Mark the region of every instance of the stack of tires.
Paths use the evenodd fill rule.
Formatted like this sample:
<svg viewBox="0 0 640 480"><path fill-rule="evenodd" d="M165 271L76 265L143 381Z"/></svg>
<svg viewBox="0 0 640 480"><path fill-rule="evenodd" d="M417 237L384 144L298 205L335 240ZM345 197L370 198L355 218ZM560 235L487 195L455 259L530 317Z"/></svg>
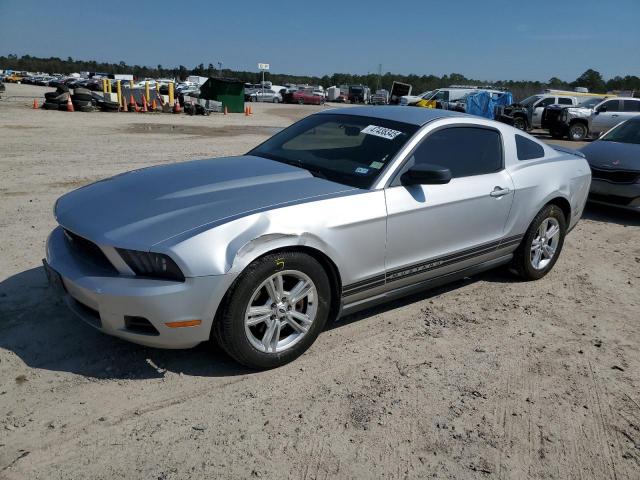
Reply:
<svg viewBox="0 0 640 480"><path fill-rule="evenodd" d="M68 87L61 85L53 92L45 92L45 102L42 107L43 108L49 110L66 110L66 107L70 93Z"/></svg>
<svg viewBox="0 0 640 480"><path fill-rule="evenodd" d="M76 88L71 98L75 111L90 112L94 110L93 103L92 91L84 88Z"/></svg>

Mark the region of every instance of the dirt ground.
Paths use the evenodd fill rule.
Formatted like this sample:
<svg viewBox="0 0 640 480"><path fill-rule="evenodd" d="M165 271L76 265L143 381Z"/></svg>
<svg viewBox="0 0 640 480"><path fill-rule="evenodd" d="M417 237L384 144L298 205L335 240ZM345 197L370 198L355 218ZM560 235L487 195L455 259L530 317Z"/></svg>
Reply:
<svg viewBox="0 0 640 480"><path fill-rule="evenodd" d="M535 479L640 479L640 215L591 205L567 241L555 269L542 281L524 283L503 272L488 273L353 316L331 325L302 358L280 369L257 373L244 370L209 344L187 351L164 351L141 347L101 334L74 318L48 290L41 263L46 235L55 225L51 209L57 196L81 185L128 170L156 164L243 153L281 127L321 107L254 104L254 115L195 117L181 115L54 112L30 109L33 99L42 97L43 87L7 85L7 98L0 102L0 479L144 478L149 479L221 478L318 479L348 478Z"/></svg>

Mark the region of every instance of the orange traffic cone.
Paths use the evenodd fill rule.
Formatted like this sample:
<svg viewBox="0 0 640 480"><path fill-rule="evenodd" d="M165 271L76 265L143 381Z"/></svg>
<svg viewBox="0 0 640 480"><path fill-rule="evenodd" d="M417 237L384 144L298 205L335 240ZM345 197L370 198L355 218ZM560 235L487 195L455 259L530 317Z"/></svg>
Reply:
<svg viewBox="0 0 640 480"><path fill-rule="evenodd" d="M37 99L34 99L33 102L33 109L38 109L39 107Z"/></svg>
<svg viewBox="0 0 640 480"><path fill-rule="evenodd" d="M148 107L146 97L144 94L142 97L143 101L142 112L148 112Z"/></svg>
<svg viewBox="0 0 640 480"><path fill-rule="evenodd" d="M227 115L228 114L228 110L227 106L224 106L224 115Z"/></svg>
<svg viewBox="0 0 640 480"><path fill-rule="evenodd" d="M176 98L175 102L174 107L173 113L179 113L181 112L181 108L180 104L179 99Z"/></svg>
<svg viewBox="0 0 640 480"><path fill-rule="evenodd" d="M130 95L129 110L132 111L137 111L137 105L134 98L133 94Z"/></svg>
<svg viewBox="0 0 640 480"><path fill-rule="evenodd" d="M248 108L249 110L249 115L252 115L252 107L250 104Z"/></svg>
<svg viewBox="0 0 640 480"><path fill-rule="evenodd" d="M67 105L67 112L74 112L74 108L73 104L71 100L71 94L68 94Z"/></svg>
<svg viewBox="0 0 640 480"><path fill-rule="evenodd" d="M155 111L157 108L157 104L155 99L153 99L151 107L151 111Z"/></svg>
<svg viewBox="0 0 640 480"><path fill-rule="evenodd" d="M245 107L245 116L249 116L249 108L247 107Z"/></svg>

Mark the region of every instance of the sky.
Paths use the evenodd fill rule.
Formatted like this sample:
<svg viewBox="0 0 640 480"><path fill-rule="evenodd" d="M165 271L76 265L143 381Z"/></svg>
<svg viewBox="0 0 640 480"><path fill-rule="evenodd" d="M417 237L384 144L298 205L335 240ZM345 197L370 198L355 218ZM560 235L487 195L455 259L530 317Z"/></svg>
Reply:
<svg viewBox="0 0 640 480"><path fill-rule="evenodd" d="M387 0L306 2L131 0L87 1L74 4L47 0L0 0L0 56L9 54L57 57L171 67L223 62L223 68L256 71L258 62L270 63L272 71L279 73L322 75L337 72L363 74L377 71L380 63L384 72L444 75L455 72L480 80L521 79L547 81L552 75L571 82L589 67L600 71L606 79L619 75L640 75L640 0L456 0L391 2Z"/></svg>

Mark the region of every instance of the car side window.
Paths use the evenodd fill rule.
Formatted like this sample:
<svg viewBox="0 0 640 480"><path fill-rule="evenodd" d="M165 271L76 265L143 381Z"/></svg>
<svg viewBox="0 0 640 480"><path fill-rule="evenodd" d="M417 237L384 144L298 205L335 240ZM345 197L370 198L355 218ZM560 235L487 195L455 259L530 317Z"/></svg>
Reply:
<svg viewBox="0 0 640 480"><path fill-rule="evenodd" d="M626 112L640 112L640 101L630 100L624 100L623 103L623 111Z"/></svg>
<svg viewBox="0 0 640 480"><path fill-rule="evenodd" d="M544 157L544 148L537 143L521 135L517 134L516 133L515 137L517 153L518 160L529 160Z"/></svg>
<svg viewBox="0 0 640 480"><path fill-rule="evenodd" d="M572 99L568 98L564 98L560 97L558 100L558 103L562 105L573 105L573 103Z"/></svg>
<svg viewBox="0 0 640 480"><path fill-rule="evenodd" d="M451 127L438 130L426 137L414 151L411 158L412 164L432 164L450 168L453 178L463 177L486 174L496 172L503 168L503 152L501 134L496 130L491 128L475 127Z"/></svg>
<svg viewBox="0 0 640 480"><path fill-rule="evenodd" d="M605 107L607 112L616 112L620 111L620 102L617 100L610 100L605 102L605 103L600 106Z"/></svg>
<svg viewBox="0 0 640 480"><path fill-rule="evenodd" d="M544 99L536 106L539 107L546 107L550 105L555 103L555 97L549 97Z"/></svg>

